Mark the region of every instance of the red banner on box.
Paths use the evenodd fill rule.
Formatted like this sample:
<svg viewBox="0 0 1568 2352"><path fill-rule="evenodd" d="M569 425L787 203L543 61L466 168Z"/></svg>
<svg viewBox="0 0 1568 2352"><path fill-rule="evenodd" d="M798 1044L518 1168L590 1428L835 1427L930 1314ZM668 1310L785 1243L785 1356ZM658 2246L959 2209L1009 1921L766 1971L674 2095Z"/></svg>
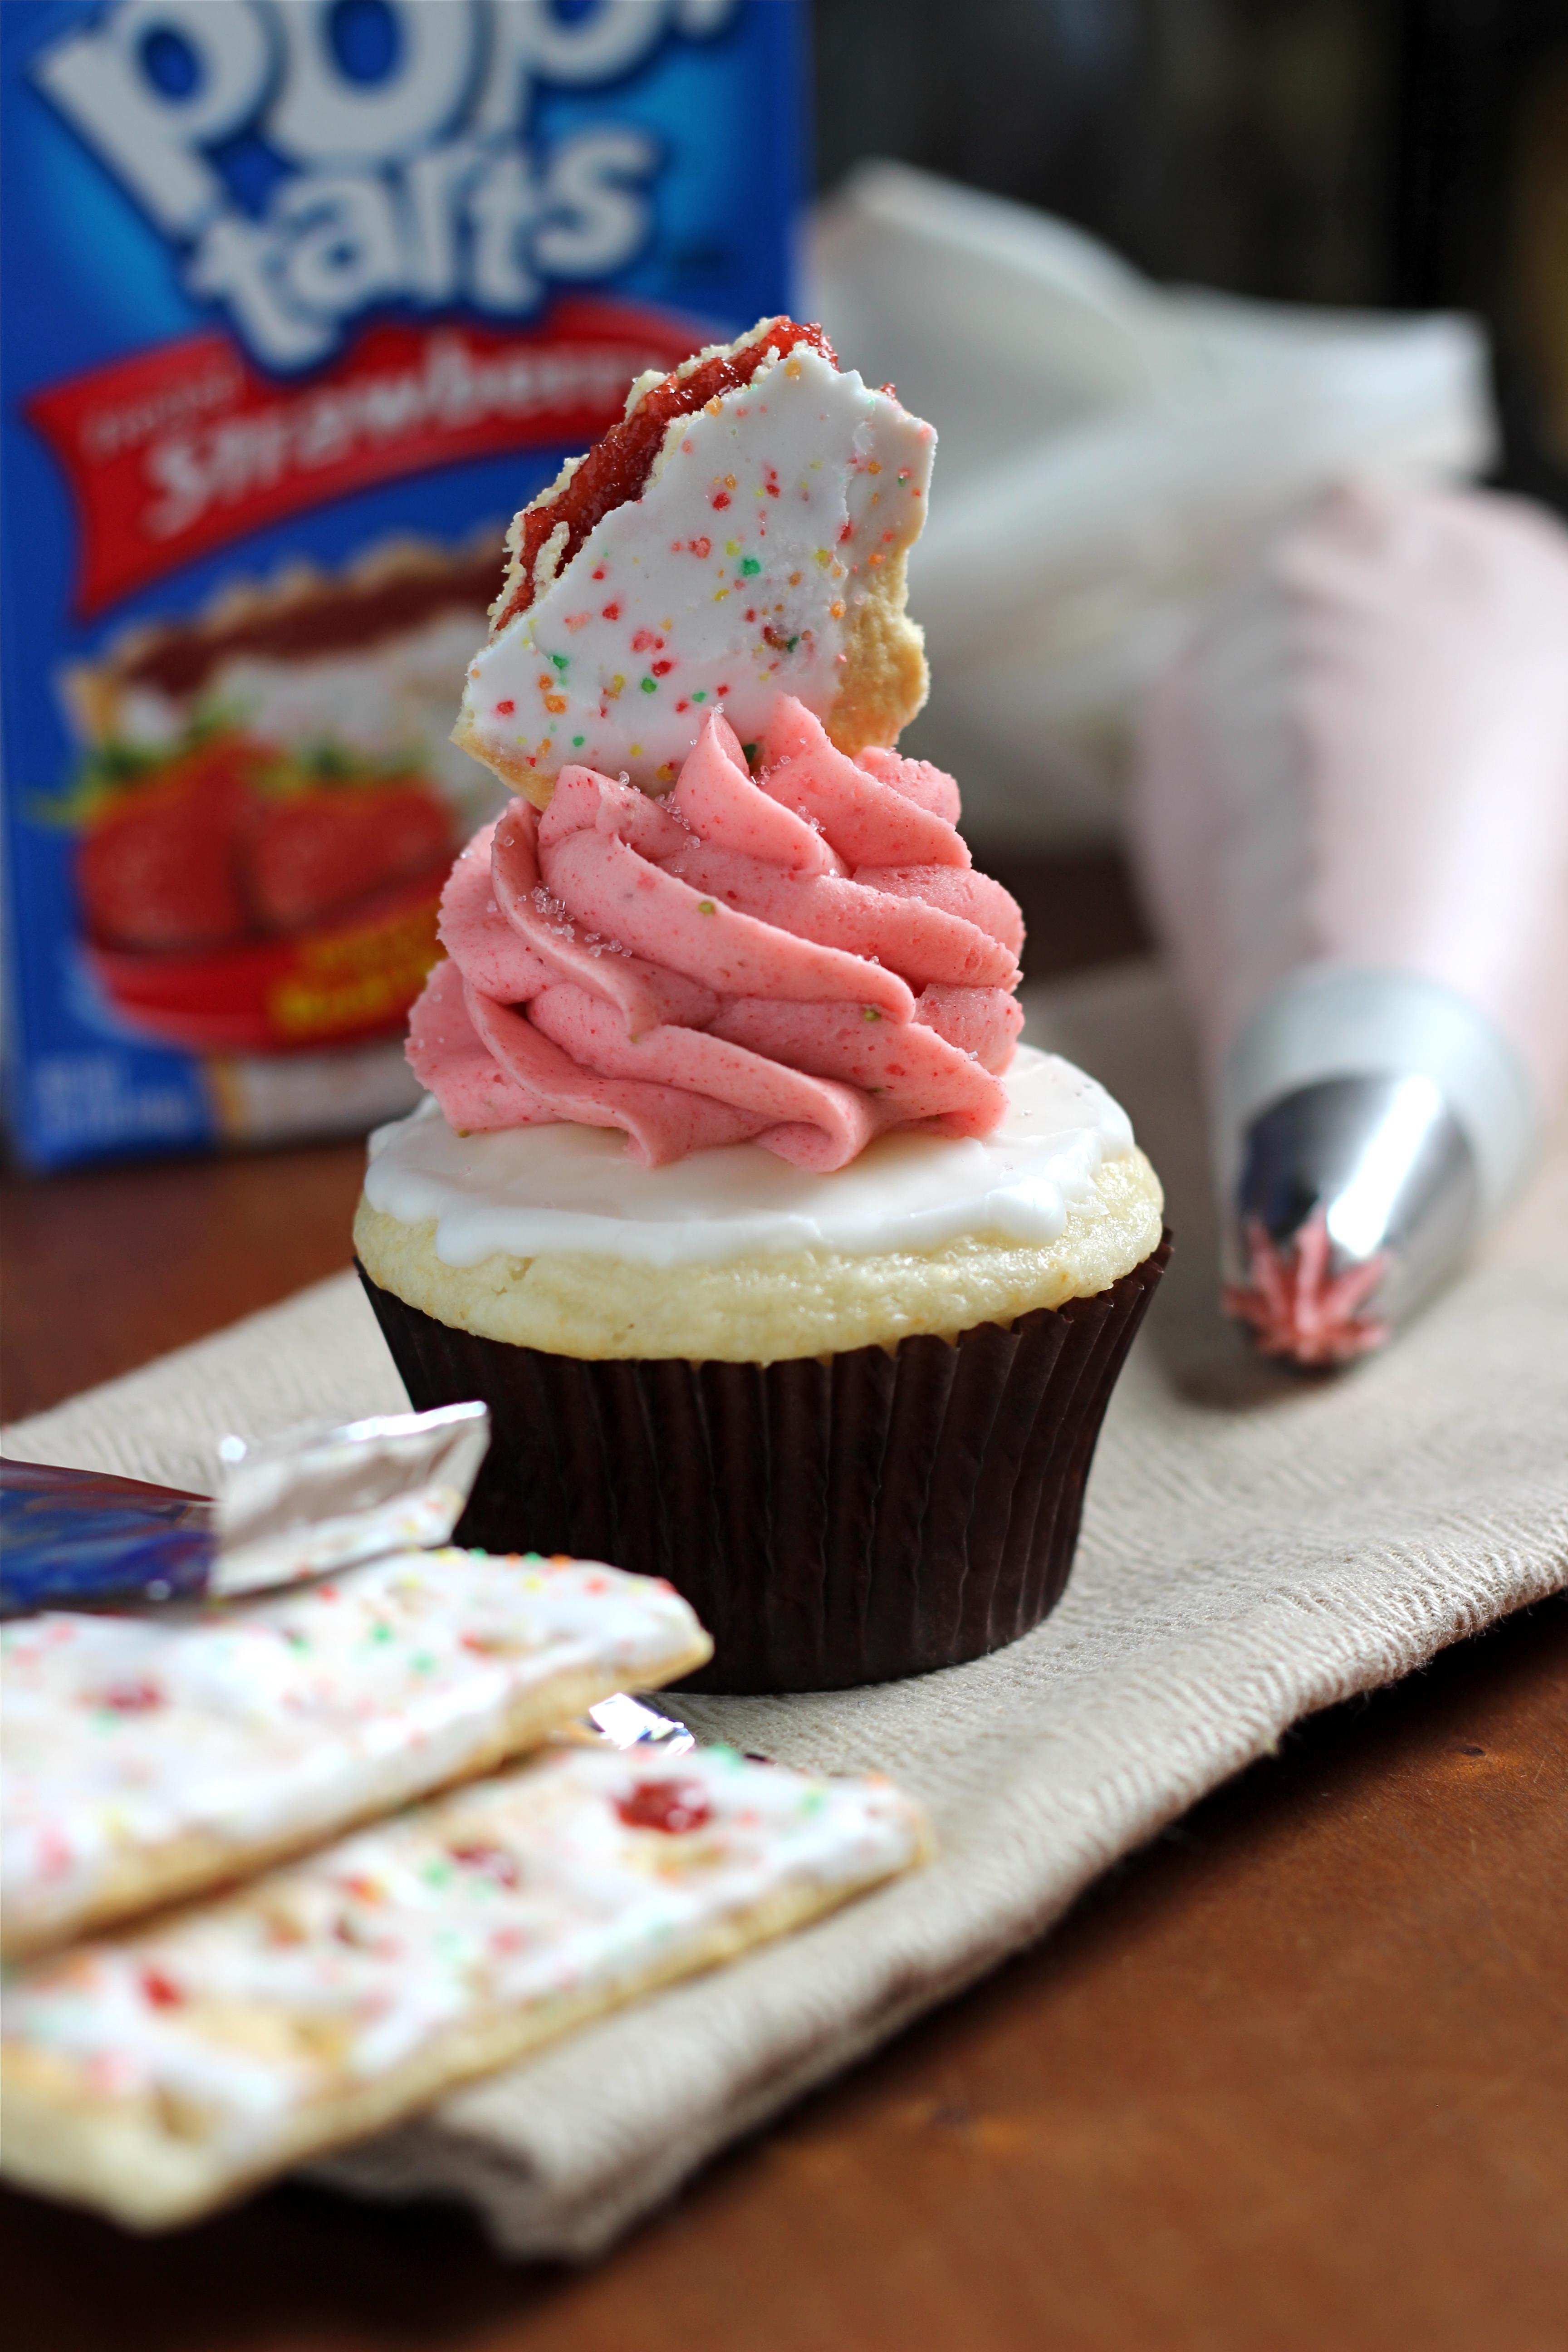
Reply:
<svg viewBox="0 0 1568 2352"><path fill-rule="evenodd" d="M619 416L630 381L646 367L672 368L700 339L689 325L664 311L612 301L574 298L558 304L544 325L526 335L463 323L371 326L339 361L296 387L264 376L221 331L192 336L57 384L30 401L27 412L61 462L75 499L79 526L76 610L85 618L184 562L284 517L366 486L468 458L555 444L584 447Z"/></svg>

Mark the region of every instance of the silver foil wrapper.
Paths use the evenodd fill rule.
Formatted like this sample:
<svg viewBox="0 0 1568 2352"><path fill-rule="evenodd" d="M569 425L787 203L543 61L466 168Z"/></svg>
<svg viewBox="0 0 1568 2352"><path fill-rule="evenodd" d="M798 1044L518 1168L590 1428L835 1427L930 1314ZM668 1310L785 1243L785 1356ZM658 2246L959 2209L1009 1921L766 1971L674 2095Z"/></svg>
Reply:
<svg viewBox="0 0 1568 2352"><path fill-rule="evenodd" d="M448 1540L465 1507L489 1443L489 1413L483 1402L460 1402L436 1411L369 1418L347 1425L310 1424L261 1441L228 1436L220 1443L216 1515L219 1550L208 1585L214 1594L235 1593L330 1572L397 1549L434 1548Z"/></svg>
<svg viewBox="0 0 1568 2352"><path fill-rule="evenodd" d="M234 1595L321 1576L399 1549L429 1549L448 1541L466 1506L489 1442L489 1413L483 1402L459 1402L429 1412L370 1418L344 1425L312 1424L262 1440L224 1438L218 1449L216 1499L102 1474L22 1462L0 1462L0 1608L6 1615L46 1608Z"/></svg>

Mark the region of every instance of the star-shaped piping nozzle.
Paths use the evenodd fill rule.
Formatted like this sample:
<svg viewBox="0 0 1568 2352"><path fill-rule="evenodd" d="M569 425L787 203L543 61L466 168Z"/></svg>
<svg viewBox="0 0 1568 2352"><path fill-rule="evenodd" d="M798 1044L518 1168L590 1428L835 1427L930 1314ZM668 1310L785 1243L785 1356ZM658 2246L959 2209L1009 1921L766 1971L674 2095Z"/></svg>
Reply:
<svg viewBox="0 0 1568 2352"><path fill-rule="evenodd" d="M1342 1365L1387 1343L1392 1328L1386 1319L1359 1312L1381 1284L1393 1260L1388 1250L1332 1273L1332 1245L1324 1208L1321 1202L1291 1238L1277 1242L1258 1217L1248 1218L1245 1226L1248 1281L1223 1286L1222 1310L1228 1316L1251 1326L1258 1352L1316 1369Z"/></svg>

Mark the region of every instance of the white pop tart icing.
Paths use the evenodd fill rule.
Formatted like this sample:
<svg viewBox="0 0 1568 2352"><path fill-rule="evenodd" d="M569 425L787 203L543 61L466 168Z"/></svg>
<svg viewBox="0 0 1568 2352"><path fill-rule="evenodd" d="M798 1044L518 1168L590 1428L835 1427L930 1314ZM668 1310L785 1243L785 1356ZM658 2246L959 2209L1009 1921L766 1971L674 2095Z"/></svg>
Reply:
<svg viewBox="0 0 1568 2352"><path fill-rule="evenodd" d="M147 2222L181 2219L270 2169L416 2105L449 2082L505 2059L651 1984L668 1981L822 1911L921 1859L925 1835L915 1808L885 1780L818 1780L716 1748L668 1760L565 1748L432 1802L142 1933L89 1944L19 1972L5 2000L7 2170Z"/></svg>
<svg viewBox="0 0 1568 2352"><path fill-rule="evenodd" d="M826 721L838 694L857 606L921 530L936 434L890 397L801 344L737 389L672 422L643 492L603 517L568 563L551 577L552 542L541 554L533 604L500 630L470 665L459 730L507 773L527 766L547 778L573 761L657 790L673 782L709 712L720 704L743 741L760 738L782 695L792 695Z"/></svg>
<svg viewBox="0 0 1568 2352"><path fill-rule="evenodd" d="M520 1742L506 1737L520 1706L569 1683L567 1701L540 1728L624 1684L642 1687L702 1658L707 1646L689 1606L667 1584L591 1563L448 1550L399 1554L274 1599L122 1616L57 1612L20 1619L3 1628L6 1800L0 1842L0 1877L7 1948L68 1931L140 1864L156 1877L161 1855L180 1840L213 1841L236 1861L250 1849L275 1850L396 1804Z"/></svg>
<svg viewBox="0 0 1568 2352"><path fill-rule="evenodd" d="M1043 1245L1058 1238L1071 1206L1088 1198L1101 1163L1131 1152L1134 1140L1128 1116L1099 1083L1061 1057L1020 1046L1003 1080L1008 1105L1001 1125L982 1139L951 1139L900 1129L879 1137L848 1166L826 1175L795 1168L751 1143L705 1150L658 1170L633 1166L619 1133L564 1123L463 1136L454 1133L431 1099L407 1119L374 1135L364 1192L371 1207L407 1225L436 1222L436 1255L449 1265L472 1266L499 1253L520 1259L560 1252L588 1252L662 1265L729 1260L752 1254L821 1250L854 1255L935 1247L967 1235L996 1235Z"/></svg>

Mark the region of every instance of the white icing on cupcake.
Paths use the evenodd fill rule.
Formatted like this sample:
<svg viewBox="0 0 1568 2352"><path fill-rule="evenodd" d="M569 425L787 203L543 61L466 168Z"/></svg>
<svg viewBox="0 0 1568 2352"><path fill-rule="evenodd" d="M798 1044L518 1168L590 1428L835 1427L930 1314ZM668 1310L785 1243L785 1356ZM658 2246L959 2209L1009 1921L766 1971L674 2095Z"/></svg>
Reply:
<svg viewBox="0 0 1568 2352"><path fill-rule="evenodd" d="M433 1103L373 1138L364 1192L371 1207L410 1226L435 1220L437 1255L448 1265L470 1267L499 1253L517 1258L583 1251L658 1265L721 1262L755 1253L824 1250L855 1255L933 1247L970 1234L1047 1244L1060 1235L1069 1207L1089 1198L1100 1166L1133 1150L1132 1129L1124 1111L1097 1082L1061 1058L1020 1046L1004 1081L1008 1106L1001 1125L984 1138L951 1139L901 1129L877 1138L850 1166L827 1176L793 1167L750 1143L701 1151L654 1171L631 1166L619 1133L563 1123L458 1137Z"/></svg>

